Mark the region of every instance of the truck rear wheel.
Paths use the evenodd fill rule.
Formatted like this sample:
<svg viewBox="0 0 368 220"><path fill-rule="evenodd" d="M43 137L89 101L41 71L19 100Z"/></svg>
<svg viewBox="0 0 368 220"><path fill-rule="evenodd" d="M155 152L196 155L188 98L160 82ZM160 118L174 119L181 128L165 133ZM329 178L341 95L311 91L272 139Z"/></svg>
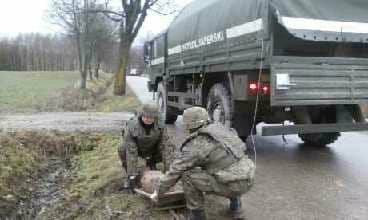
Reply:
<svg viewBox="0 0 368 220"><path fill-rule="evenodd" d="M340 133L338 132L331 132L329 133L321 133L303 134L299 134L299 137L307 144L323 147L336 141L340 135ZM330 123L336 123L336 118L334 112L330 109L326 109L322 110L318 110L318 114L312 114L311 118L313 123L315 124Z"/></svg>
<svg viewBox="0 0 368 220"><path fill-rule="evenodd" d="M219 83L214 85L213 86L210 90L208 97L207 104L207 110L209 114L211 120L215 122L224 124L226 126L231 127L232 113L232 108L233 108L229 90L228 90L223 84Z"/></svg>
<svg viewBox="0 0 368 220"><path fill-rule="evenodd" d="M178 115L167 105L167 96L166 89L161 81L158 85L157 94L157 104L160 116L162 117L160 118L166 122L164 123L170 124L174 124L177 119Z"/></svg>
<svg viewBox="0 0 368 220"><path fill-rule="evenodd" d="M313 145L315 146L319 146L323 147L336 141L340 135L340 133L338 132L335 132L331 133L326 133L308 134L299 134L299 137L307 144Z"/></svg>

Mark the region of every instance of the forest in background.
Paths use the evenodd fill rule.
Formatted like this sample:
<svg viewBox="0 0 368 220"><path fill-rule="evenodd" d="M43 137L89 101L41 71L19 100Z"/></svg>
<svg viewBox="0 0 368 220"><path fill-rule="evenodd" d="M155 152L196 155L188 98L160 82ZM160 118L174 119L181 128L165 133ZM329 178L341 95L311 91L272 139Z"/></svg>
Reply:
<svg viewBox="0 0 368 220"><path fill-rule="evenodd" d="M74 40L72 37L62 34L48 35L44 35L37 33L28 33L26 34L19 34L18 36L11 38L0 38L0 71L75 71L79 69L78 55ZM94 62L91 62L90 69L93 73L96 69L98 67L105 72L111 73L115 72L118 65L118 42L112 39L108 39L95 44L94 53ZM142 70L144 64L143 59L143 50L142 45L138 44L131 49L131 68Z"/></svg>

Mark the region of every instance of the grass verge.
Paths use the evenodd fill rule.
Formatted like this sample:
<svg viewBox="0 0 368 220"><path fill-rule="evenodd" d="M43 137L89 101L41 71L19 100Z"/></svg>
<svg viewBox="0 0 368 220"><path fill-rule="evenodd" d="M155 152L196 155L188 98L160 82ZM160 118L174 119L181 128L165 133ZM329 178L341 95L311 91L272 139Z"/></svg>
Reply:
<svg viewBox="0 0 368 220"><path fill-rule="evenodd" d="M87 111L106 112L124 112L122 111L134 112L141 104L138 100L136 96L131 89L127 85L127 92L126 96L122 97L123 96L114 96L113 93L113 86L110 86L107 90L105 94L100 98L100 102L91 109Z"/></svg>
<svg viewBox="0 0 368 220"><path fill-rule="evenodd" d="M81 90L72 86L67 87L56 92L49 97L44 101L35 106L38 111L43 112L62 112L67 111L72 112L79 111L94 111L95 106L101 105L107 99L112 98L106 96L107 91L111 86L114 78L109 75L103 75L97 80L92 80L88 81L87 85L87 89Z"/></svg>

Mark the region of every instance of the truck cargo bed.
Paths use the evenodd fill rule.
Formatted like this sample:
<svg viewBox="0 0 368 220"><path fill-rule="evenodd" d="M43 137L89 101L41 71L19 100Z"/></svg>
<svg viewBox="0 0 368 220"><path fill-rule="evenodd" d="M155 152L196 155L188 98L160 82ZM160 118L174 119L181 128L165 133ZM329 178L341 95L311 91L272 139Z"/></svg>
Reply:
<svg viewBox="0 0 368 220"><path fill-rule="evenodd" d="M317 105L350 104L360 104L368 101L368 59L361 58L315 57L273 57L271 64L271 106ZM279 82L283 80L289 82Z"/></svg>

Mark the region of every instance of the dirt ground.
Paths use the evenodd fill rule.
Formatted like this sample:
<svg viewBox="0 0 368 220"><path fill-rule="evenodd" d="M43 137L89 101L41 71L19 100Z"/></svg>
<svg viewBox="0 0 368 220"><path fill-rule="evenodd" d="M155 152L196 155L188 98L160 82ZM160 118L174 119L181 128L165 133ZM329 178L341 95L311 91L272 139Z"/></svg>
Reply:
<svg viewBox="0 0 368 220"><path fill-rule="evenodd" d="M0 115L0 130L7 132L32 131L40 131L47 132L54 131L63 133L71 133L75 132L84 133L88 132L91 133L106 133L119 134L121 130L124 122L134 115L131 113L116 112L112 113L96 112L55 112L53 113L40 113L28 115L21 114L11 115Z"/></svg>

